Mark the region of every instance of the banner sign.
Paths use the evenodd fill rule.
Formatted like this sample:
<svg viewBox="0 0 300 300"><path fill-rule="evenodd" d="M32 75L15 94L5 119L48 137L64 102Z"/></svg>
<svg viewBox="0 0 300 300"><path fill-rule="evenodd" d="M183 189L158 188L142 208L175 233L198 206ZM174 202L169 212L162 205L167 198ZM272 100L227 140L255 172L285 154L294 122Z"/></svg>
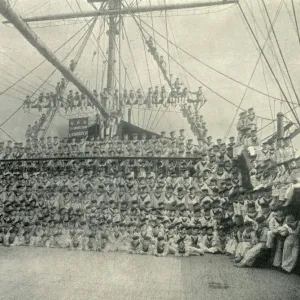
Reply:
<svg viewBox="0 0 300 300"><path fill-rule="evenodd" d="M84 138L88 136L88 117L84 117L86 118L78 118L70 119L69 122L69 138L80 138L84 137Z"/></svg>

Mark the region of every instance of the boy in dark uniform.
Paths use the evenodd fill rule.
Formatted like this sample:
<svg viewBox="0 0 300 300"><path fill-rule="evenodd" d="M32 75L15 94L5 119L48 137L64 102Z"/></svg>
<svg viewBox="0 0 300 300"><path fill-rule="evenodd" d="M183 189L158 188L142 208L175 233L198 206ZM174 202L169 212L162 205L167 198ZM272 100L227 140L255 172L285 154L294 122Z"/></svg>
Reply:
<svg viewBox="0 0 300 300"><path fill-rule="evenodd" d="M180 129L179 131L180 133L179 137L177 139L177 146L178 146L180 142L185 142L186 137L185 136L184 134L185 130L184 129Z"/></svg>
<svg viewBox="0 0 300 300"><path fill-rule="evenodd" d="M164 257L168 254L169 250L169 246L165 239L163 235L159 235L156 240L153 251L153 255L157 256L158 257Z"/></svg>
<svg viewBox="0 0 300 300"><path fill-rule="evenodd" d="M147 235L142 239L142 241L140 249L140 253L138 254L147 255L152 255L153 253L153 246L151 242L151 237Z"/></svg>
<svg viewBox="0 0 300 300"><path fill-rule="evenodd" d="M132 238L131 242L130 243L129 250L129 254L140 254L141 245L140 236L136 233L135 233Z"/></svg>
<svg viewBox="0 0 300 300"><path fill-rule="evenodd" d="M207 226L206 234L203 238L203 246L205 250L205 252L212 253L217 253L218 251L216 238L214 234L214 227L212 226Z"/></svg>
<svg viewBox="0 0 300 300"><path fill-rule="evenodd" d="M163 131L162 130L161 135L159 139L159 143L160 142L162 148L164 148L168 145L168 141L166 137L165 136L165 131Z"/></svg>
<svg viewBox="0 0 300 300"><path fill-rule="evenodd" d="M221 226L220 225L217 229L217 244L218 252L222 253L222 254L226 253L226 247L229 241L229 237L226 232L225 227Z"/></svg>
<svg viewBox="0 0 300 300"><path fill-rule="evenodd" d="M189 246L190 254L202 255L204 254L204 250L202 245L202 241L201 237L199 233L200 227L198 226L192 226L192 231L190 236L191 240L190 247Z"/></svg>
<svg viewBox="0 0 300 300"><path fill-rule="evenodd" d="M175 256L185 256L185 257L189 256L189 250L185 243L184 238L181 238L177 240L177 245L175 253Z"/></svg>

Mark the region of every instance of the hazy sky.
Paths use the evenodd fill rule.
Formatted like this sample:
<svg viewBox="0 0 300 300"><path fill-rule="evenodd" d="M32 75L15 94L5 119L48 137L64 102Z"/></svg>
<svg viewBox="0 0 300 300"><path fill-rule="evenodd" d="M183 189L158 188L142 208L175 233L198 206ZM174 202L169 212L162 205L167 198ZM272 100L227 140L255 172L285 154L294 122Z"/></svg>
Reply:
<svg viewBox="0 0 300 300"><path fill-rule="evenodd" d="M258 62L259 52L237 5L228 5L212 8L203 8L194 10L167 12L168 36L171 41L199 60L221 72L247 85L257 64L250 86L270 95L281 98L281 94L264 60ZM286 103L274 100L251 90L217 73L169 44L170 53L190 74L182 70L180 66L170 59L171 74L182 79L185 85L196 91L201 81L206 87L202 87L208 102L202 110L210 132L215 138L224 137L236 112L236 108L217 95L218 94L239 106L244 93L244 98L241 105L244 109L254 107L258 115L267 119L273 119L279 111L287 112L289 109ZM13 27L0 24L0 92L19 78L26 74L26 70L2 54L3 52L29 70L38 65L44 59ZM149 68L152 85L160 85L158 70L153 58L147 53L147 63L140 31L131 17L125 17L124 22L126 29L123 33L122 48L122 57L132 84L136 90L141 84L145 92L150 85L147 64ZM296 91L300 93L299 71L300 45L298 40L290 0L265 0L272 21L276 12L280 9L274 28ZM21 83L11 90L0 96L2 106L0 123L19 107L26 94L35 90L42 82L37 76L45 80L54 69L49 63L45 63L28 77L27 84ZM96 48L95 41L103 27L103 20L99 18L94 30L94 36L89 42L83 54L77 70L82 79L90 85L91 89L101 86L103 65L104 58L99 53L99 63L97 69L97 57L92 56ZM68 22L50 22L39 23L32 26L37 34L52 50L56 49L81 28L85 23L85 19ZM13 7L23 16L29 16L79 11L76 0L12 0ZM240 0L241 5L262 46L265 41L269 24L261 0ZM286 74L282 75L281 69L285 72L273 34L265 46L265 53L285 93L291 102L297 102L293 93ZM16 139L23 138L26 126L38 118L38 113L24 114L21 109L2 127ZM186 123L178 113L166 113L155 130L187 127ZM165 13L153 13L153 19L147 14L140 15L143 22L152 25L152 19L155 29L166 37ZM80 34L56 54L62 60L82 34ZM168 46L166 40L155 34L157 41L165 50ZM91 6L82 0L77 0L83 10L94 10ZM99 40L104 53L106 52L105 31ZM262 133L263 137L273 133L274 127L269 126ZM56 74L49 80L54 86L61 75ZM134 56L135 68L131 56L126 37L126 33ZM300 23L300 5L296 3L296 14ZM58 118L56 131L62 127L63 118ZM270 121L259 119L259 128L269 123ZM138 5L148 5L150 0L141 0ZM174 1L166 0L167 3L180 3L192 1ZM229 134L235 134L235 122ZM151 0L152 5L165 2ZM153 35L153 31L143 24L146 30ZM122 69L122 84L124 84L124 69ZM289 113L287 117L294 121L293 115ZM128 78L126 88L130 88ZM7 139L2 133L0 137ZM299 148L300 142L295 142ZM45 85L47 89L52 87Z"/></svg>

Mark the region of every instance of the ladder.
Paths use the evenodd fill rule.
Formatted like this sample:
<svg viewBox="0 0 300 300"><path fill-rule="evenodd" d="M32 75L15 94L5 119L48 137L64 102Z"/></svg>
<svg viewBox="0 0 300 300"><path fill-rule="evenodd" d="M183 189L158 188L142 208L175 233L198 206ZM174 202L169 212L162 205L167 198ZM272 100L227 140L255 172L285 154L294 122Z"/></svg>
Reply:
<svg viewBox="0 0 300 300"><path fill-rule="evenodd" d="M36 131L35 130L34 138L44 137L46 133L49 128L52 121L57 111L59 106L59 102L57 102L56 106L52 107L49 103L50 106L47 111L46 113L46 117L44 122L40 124L39 125ZM63 95L66 89L67 89L68 81L66 81L66 85L61 94Z"/></svg>

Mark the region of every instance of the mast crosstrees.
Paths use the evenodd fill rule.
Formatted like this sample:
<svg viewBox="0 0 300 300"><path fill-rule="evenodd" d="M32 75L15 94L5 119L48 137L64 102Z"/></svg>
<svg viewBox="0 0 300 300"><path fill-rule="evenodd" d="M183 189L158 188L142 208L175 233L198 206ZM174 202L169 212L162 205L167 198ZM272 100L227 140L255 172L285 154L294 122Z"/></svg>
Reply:
<svg viewBox="0 0 300 300"><path fill-rule="evenodd" d="M137 14L141 13L154 12L188 9L193 8L210 7L223 5L238 4L239 2L238 0L218 1L205 2L187 3L180 4L158 5L146 6L132 7L128 7L118 8L121 3L121 0L111 0L107 1L110 4L108 9L102 8L98 10L74 13L57 14L40 16L27 18L23 18L23 22L24 21L28 23L31 22L46 21L63 20L88 17L105 16L116 15L114 16L122 15L126 15ZM9 21L4 21L3 24L10 23ZM120 3L116 7L116 2ZM98 2L103 2L102 0Z"/></svg>

